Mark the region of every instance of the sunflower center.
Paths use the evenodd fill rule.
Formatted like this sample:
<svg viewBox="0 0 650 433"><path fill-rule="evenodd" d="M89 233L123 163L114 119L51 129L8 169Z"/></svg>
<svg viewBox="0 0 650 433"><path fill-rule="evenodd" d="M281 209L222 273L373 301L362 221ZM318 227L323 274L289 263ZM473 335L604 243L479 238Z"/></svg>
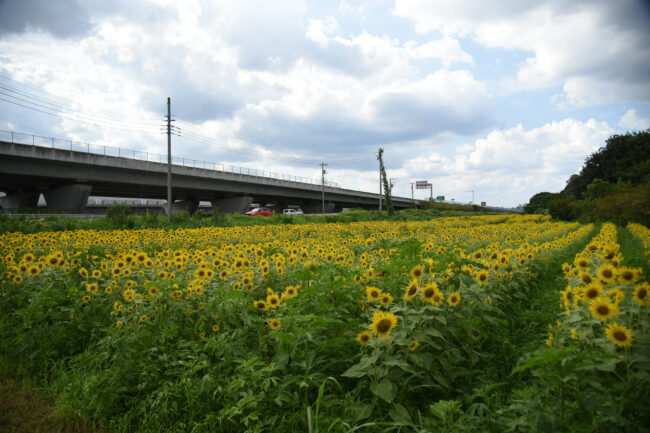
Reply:
<svg viewBox="0 0 650 433"><path fill-rule="evenodd" d="M612 278L613 275L611 270L607 269L605 269L602 274L604 278L608 278L606 279Z"/></svg>
<svg viewBox="0 0 650 433"><path fill-rule="evenodd" d="M432 288L429 288L425 290L424 295L427 299L428 298L432 297L435 292Z"/></svg>
<svg viewBox="0 0 650 433"><path fill-rule="evenodd" d="M637 293L638 300L639 299L644 299L647 295L647 290L645 289L639 289Z"/></svg>
<svg viewBox="0 0 650 433"><path fill-rule="evenodd" d="M363 336L362 334L360 338L361 340L361 341L365 342L369 341L370 337L368 334L363 334Z"/></svg>
<svg viewBox="0 0 650 433"><path fill-rule="evenodd" d="M597 312L601 315L605 316L609 314L609 309L607 306L603 305L602 305L597 308Z"/></svg>
<svg viewBox="0 0 650 433"><path fill-rule="evenodd" d="M591 289L586 292L586 296L588 299L592 299L598 296L598 291L595 289Z"/></svg>
<svg viewBox="0 0 650 433"><path fill-rule="evenodd" d="M417 289L415 286L411 286L410 288L409 286L408 294L410 295L414 295L416 293Z"/></svg>
<svg viewBox="0 0 650 433"><path fill-rule="evenodd" d="M391 328L392 322L388 319L382 319L377 323L376 327L378 332L382 334L388 332Z"/></svg>
<svg viewBox="0 0 650 433"><path fill-rule="evenodd" d="M613 333L613 337L618 341L622 342L626 341L627 337L626 333L622 331L618 330Z"/></svg>
<svg viewBox="0 0 650 433"><path fill-rule="evenodd" d="M633 274L630 272L624 272L621 274L621 278L626 281L629 281L633 279Z"/></svg>

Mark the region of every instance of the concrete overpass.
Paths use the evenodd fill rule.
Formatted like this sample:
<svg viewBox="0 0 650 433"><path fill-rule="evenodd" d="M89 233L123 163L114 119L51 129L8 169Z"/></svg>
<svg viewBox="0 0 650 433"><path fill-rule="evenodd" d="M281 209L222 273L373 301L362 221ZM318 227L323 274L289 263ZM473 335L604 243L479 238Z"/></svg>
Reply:
<svg viewBox="0 0 650 433"><path fill-rule="evenodd" d="M116 148L90 149L91 144L66 142L62 145L52 140L37 143L32 135L32 144L16 143L12 132L12 141L0 140L0 191L7 193L0 200L3 209L36 208L41 193L44 197L48 208L61 213L82 213L90 196L159 199L167 199L167 163L160 160L151 161L148 153L119 149L116 155L111 154ZM311 180L261 171L224 166L220 164L194 162L186 164L184 159L175 158L172 167L172 184L174 208L195 211L200 201L208 201L225 212L236 213L246 211L251 203L273 203L281 208L291 205L299 205L308 213L321 212L322 186ZM336 209L358 207L377 209L379 202L379 194L346 189L331 185L325 185L326 213ZM397 209L411 207L411 198L393 197L393 204Z"/></svg>

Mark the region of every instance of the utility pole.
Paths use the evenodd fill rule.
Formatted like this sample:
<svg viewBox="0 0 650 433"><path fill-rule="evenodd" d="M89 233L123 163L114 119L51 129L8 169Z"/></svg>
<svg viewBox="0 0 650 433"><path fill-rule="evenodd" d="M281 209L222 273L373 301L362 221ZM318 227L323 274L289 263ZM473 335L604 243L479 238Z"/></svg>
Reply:
<svg viewBox="0 0 650 433"><path fill-rule="evenodd" d="M412 194L412 200L414 200L414 182L410 182Z"/></svg>
<svg viewBox="0 0 650 433"><path fill-rule="evenodd" d="M172 197L171 174L171 132L172 134L171 120L170 97L168 97L167 102L167 136L168 146L167 150L168 156L167 179L167 212L169 220L173 219L172 218Z"/></svg>
<svg viewBox="0 0 650 433"><path fill-rule="evenodd" d="M382 201L383 195L382 182L381 163L381 157L380 159L381 154L379 152L378 156L379 164L379 210L381 213L382 209Z"/></svg>
<svg viewBox="0 0 650 433"><path fill-rule="evenodd" d="M322 213L324 216L325 210L325 174L327 173L324 167L328 165L327 164L323 162L321 162L322 176Z"/></svg>

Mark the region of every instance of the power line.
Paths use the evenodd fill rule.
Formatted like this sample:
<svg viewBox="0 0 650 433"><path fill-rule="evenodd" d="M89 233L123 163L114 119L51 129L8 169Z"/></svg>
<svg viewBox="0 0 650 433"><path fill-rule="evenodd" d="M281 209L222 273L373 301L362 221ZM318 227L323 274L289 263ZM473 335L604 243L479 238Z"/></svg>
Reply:
<svg viewBox="0 0 650 433"><path fill-rule="evenodd" d="M51 110L67 112L70 114L78 113L83 116L98 116L90 114L85 111L57 104L55 104L44 99L38 98L27 93L21 92L0 83L0 89L29 98L30 99L52 106ZM104 117L107 121L129 124L136 127L144 126L150 128L151 124L139 122L134 122L130 120L125 120L114 117L104 115L98 117ZM30 103L35 104L34 102L25 100L9 94L3 93L7 96Z"/></svg>
<svg viewBox="0 0 650 433"><path fill-rule="evenodd" d="M71 111L76 111L90 115L101 117L111 120L124 123L131 123L135 125L150 125L149 123L133 122L130 119L126 118L120 113L104 110L100 111L85 108L84 111L77 110L69 107L74 104L74 102L65 98L51 94L35 87L32 87L25 84L0 75L0 79L10 81L19 87L23 87L30 90L20 89L20 92L7 84L2 83L0 86L5 86L5 89L9 89L23 96L27 96L33 99ZM31 90L39 94L39 98L29 94ZM53 100L58 103L50 102Z"/></svg>
<svg viewBox="0 0 650 433"><path fill-rule="evenodd" d="M109 125L104 122L94 119L81 119L67 116L68 113L61 112L60 110L56 110L49 107L19 98L0 92L0 94L31 104L32 106L27 105L0 97L2 101L48 115L64 119L96 126L102 126L107 128L138 133L148 132L152 134L155 130L155 125L146 130L142 128L140 129L133 129L122 126L118 127L114 125ZM42 109L32 107L34 106L42 108Z"/></svg>

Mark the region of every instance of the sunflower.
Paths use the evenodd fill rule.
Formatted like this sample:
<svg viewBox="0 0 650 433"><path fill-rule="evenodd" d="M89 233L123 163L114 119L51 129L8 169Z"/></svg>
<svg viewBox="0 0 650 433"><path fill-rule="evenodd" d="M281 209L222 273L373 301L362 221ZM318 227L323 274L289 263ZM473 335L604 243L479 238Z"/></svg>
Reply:
<svg viewBox="0 0 650 433"><path fill-rule="evenodd" d="M257 300L255 301L254 302L254 306L259 309L259 310L266 311L268 307L265 301L261 300Z"/></svg>
<svg viewBox="0 0 650 433"><path fill-rule="evenodd" d="M393 302L393 298L391 294L389 293L382 293L380 297L380 303L384 305L388 305L392 303Z"/></svg>
<svg viewBox="0 0 650 433"><path fill-rule="evenodd" d="M448 303L453 307L457 306L460 302L461 301L461 297L459 293L458 292L454 292L450 294L448 298Z"/></svg>
<svg viewBox="0 0 650 433"><path fill-rule="evenodd" d="M582 293L582 299L587 301L591 301L601 296L603 292L603 288L602 285L596 282L593 282L585 287Z"/></svg>
<svg viewBox="0 0 650 433"><path fill-rule="evenodd" d="M606 329L607 336L612 342L618 346L623 347L630 347L633 343L634 339L631 330L614 322L609 325Z"/></svg>
<svg viewBox="0 0 650 433"><path fill-rule="evenodd" d="M575 329L571 329L571 336L573 340L578 340L578 334L576 330Z"/></svg>
<svg viewBox="0 0 650 433"><path fill-rule="evenodd" d="M608 283L613 281L616 277L617 272L615 267L609 264L603 264L597 271L597 275L600 280Z"/></svg>
<svg viewBox="0 0 650 433"><path fill-rule="evenodd" d="M489 272L486 270L482 270L476 274L475 277L476 280L479 284L484 285L488 280L489 276Z"/></svg>
<svg viewBox="0 0 650 433"><path fill-rule="evenodd" d="M151 286L148 291L149 295L153 297L157 295L159 293L159 289L155 286Z"/></svg>
<svg viewBox="0 0 650 433"><path fill-rule="evenodd" d="M412 300L418 291L419 286L418 284L418 280L414 278L406 289L404 296L404 298L408 301Z"/></svg>
<svg viewBox="0 0 650 433"><path fill-rule="evenodd" d="M590 309L594 317L602 321L606 321L614 317L619 310L617 304L612 304L609 298L597 298L591 302L591 306Z"/></svg>
<svg viewBox="0 0 650 433"><path fill-rule="evenodd" d="M410 271L410 275L415 279L421 278L423 274L423 270L422 266L418 265L415 265Z"/></svg>
<svg viewBox="0 0 650 433"><path fill-rule="evenodd" d="M280 303L280 298L274 293L270 293L272 294L267 295L266 301L269 307L273 308L277 308L278 307Z"/></svg>
<svg viewBox="0 0 650 433"><path fill-rule="evenodd" d="M358 334L357 335L356 339L358 343L362 346L366 346L368 342L372 339L372 335L367 331L363 331Z"/></svg>
<svg viewBox="0 0 650 433"><path fill-rule="evenodd" d="M89 303L91 299L91 296L89 295L85 295L81 297L83 298L81 299L85 302L83 303Z"/></svg>
<svg viewBox="0 0 650 433"><path fill-rule="evenodd" d="M419 342L416 340L412 340L409 345L408 347L411 352L416 351L419 345Z"/></svg>
<svg viewBox="0 0 650 433"><path fill-rule="evenodd" d="M281 324L280 320L276 319L272 319L267 322L269 327L273 330L277 330L280 328Z"/></svg>
<svg viewBox="0 0 650 433"><path fill-rule="evenodd" d="M142 315L141 317L140 315L140 322L142 322L143 323L148 321L149 319L150 318L146 315Z"/></svg>
<svg viewBox="0 0 650 433"><path fill-rule="evenodd" d="M376 287L371 286L366 288L366 292L367 300L372 302L374 301L378 301L381 295L381 291Z"/></svg>
<svg viewBox="0 0 650 433"><path fill-rule="evenodd" d="M586 284L590 284L593 280L592 276L587 272L580 272L579 275L580 280L581 278L582 283Z"/></svg>
<svg viewBox="0 0 650 433"><path fill-rule="evenodd" d="M212 328L214 332L218 332L220 328L219 324L214 324Z"/></svg>
<svg viewBox="0 0 650 433"><path fill-rule="evenodd" d="M382 311L378 311L373 314L373 323L369 324L374 333L380 338L388 338L392 329L397 326L397 320L396 316L391 313L386 313Z"/></svg>
<svg viewBox="0 0 650 433"><path fill-rule="evenodd" d="M614 303L619 304L624 300L625 296L624 292L619 288L612 288L614 289L610 289L607 293L607 297L614 298Z"/></svg>
<svg viewBox="0 0 650 433"><path fill-rule="evenodd" d="M436 292L439 292L438 285L434 282L427 284L423 289L420 294L420 297L422 301L430 303L433 303L433 299Z"/></svg>
<svg viewBox="0 0 650 433"><path fill-rule="evenodd" d="M650 286L646 281L635 286L635 290L633 298L640 306L645 306L648 298L648 293Z"/></svg>
<svg viewBox="0 0 650 433"><path fill-rule="evenodd" d="M93 270L92 273L92 277L95 278L100 278L102 274L103 273L99 270Z"/></svg>
<svg viewBox="0 0 650 433"><path fill-rule="evenodd" d="M286 298L290 299L295 297L299 294L298 293L297 289L293 286L287 286L284 293L285 293Z"/></svg>
<svg viewBox="0 0 650 433"><path fill-rule="evenodd" d="M567 275L571 273L571 266L567 263L563 263L562 266L562 270L565 275Z"/></svg>
<svg viewBox="0 0 650 433"><path fill-rule="evenodd" d="M576 256L574 263L575 266L580 269L586 269L590 266L590 261L586 258L581 256Z"/></svg>
<svg viewBox="0 0 650 433"><path fill-rule="evenodd" d="M638 270L632 268L626 267L620 267L618 271L618 281L623 284L629 284L637 282L640 278Z"/></svg>

